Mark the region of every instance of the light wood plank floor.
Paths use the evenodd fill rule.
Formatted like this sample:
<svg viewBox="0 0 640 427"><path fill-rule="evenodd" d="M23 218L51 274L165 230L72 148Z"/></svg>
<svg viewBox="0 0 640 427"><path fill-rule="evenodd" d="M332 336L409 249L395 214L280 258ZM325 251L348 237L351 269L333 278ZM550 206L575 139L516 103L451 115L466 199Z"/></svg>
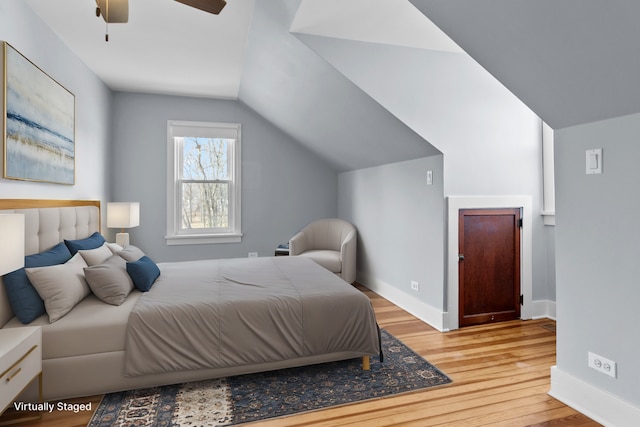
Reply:
<svg viewBox="0 0 640 427"><path fill-rule="evenodd" d="M334 427L343 426L358 427L409 426L423 427L432 426L484 426L507 427L544 426L601 426L546 394L550 387L550 367L555 364L555 322L548 320L514 321L466 328L446 333L439 332L365 288L361 288L372 300L380 326L401 340L452 378L453 384L423 391L252 424L269 427ZM25 427L64 427L87 426L91 413L63 413L55 412L44 416L42 421L20 424ZM93 402L93 408L97 407L101 395L73 401L80 403Z"/></svg>

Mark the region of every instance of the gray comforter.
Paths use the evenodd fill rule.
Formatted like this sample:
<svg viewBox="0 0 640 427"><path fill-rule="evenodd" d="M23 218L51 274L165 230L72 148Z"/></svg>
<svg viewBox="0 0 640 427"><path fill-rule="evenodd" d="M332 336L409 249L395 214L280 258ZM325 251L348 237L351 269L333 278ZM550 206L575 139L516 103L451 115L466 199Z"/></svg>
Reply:
<svg viewBox="0 0 640 427"><path fill-rule="evenodd" d="M129 317L125 356L124 376L134 376L166 372L263 364L315 355L346 352L367 355L378 355L379 347L376 319L370 302L365 295L309 259L297 257L263 258L191 261L159 264L161 275L151 289L140 298Z"/></svg>

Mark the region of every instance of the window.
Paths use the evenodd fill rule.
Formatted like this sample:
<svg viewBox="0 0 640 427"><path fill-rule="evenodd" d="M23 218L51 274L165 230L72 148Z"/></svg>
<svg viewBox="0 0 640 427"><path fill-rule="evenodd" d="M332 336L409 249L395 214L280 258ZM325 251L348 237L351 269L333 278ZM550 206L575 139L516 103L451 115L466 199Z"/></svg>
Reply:
<svg viewBox="0 0 640 427"><path fill-rule="evenodd" d="M554 168L554 131L544 122L542 123L543 175L543 209L542 213L545 225L555 225L555 191Z"/></svg>
<svg viewBox="0 0 640 427"><path fill-rule="evenodd" d="M240 124L198 122L168 121L168 187L167 244L172 245L240 242L242 236L240 222Z"/></svg>

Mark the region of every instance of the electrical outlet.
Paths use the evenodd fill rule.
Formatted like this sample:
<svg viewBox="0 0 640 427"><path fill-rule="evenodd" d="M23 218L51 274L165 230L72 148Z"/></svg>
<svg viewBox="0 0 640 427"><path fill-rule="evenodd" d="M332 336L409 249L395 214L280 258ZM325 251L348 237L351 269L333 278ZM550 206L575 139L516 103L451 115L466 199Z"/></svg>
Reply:
<svg viewBox="0 0 640 427"><path fill-rule="evenodd" d="M419 282L415 281L411 281L411 289L415 291L419 291Z"/></svg>
<svg viewBox="0 0 640 427"><path fill-rule="evenodd" d="M606 375L616 378L617 373L617 369L616 362L613 361L598 355L594 353L588 352L588 366Z"/></svg>
<svg viewBox="0 0 640 427"><path fill-rule="evenodd" d="M257 258L258 256L258 252L249 252L248 255L249 258Z"/></svg>

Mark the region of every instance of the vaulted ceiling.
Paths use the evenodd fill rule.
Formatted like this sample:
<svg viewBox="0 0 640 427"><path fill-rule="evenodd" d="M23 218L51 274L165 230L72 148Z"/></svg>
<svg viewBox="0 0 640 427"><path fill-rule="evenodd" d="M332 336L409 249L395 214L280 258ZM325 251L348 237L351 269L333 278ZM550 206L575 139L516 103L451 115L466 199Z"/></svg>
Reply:
<svg viewBox="0 0 640 427"><path fill-rule="evenodd" d="M409 0L421 11L546 122L556 129L640 112L640 86L637 81L640 74L640 2L633 0L433 0Z"/></svg>
<svg viewBox="0 0 640 427"><path fill-rule="evenodd" d="M504 89L498 80L552 127L559 128L640 111L640 86L636 82L640 67L636 44L640 37L634 18L640 15L640 2L617 0L517 0L231 0L220 15L209 15L171 0L130 0L130 23L108 25L95 16L94 0L25 0L47 25L113 90L236 99L250 107L330 163L338 172L437 154L441 151L439 126L457 126L450 117L466 113L456 105L478 104L478 100L503 96ZM104 42L104 32L109 32L109 42ZM483 111L480 104L472 114Z"/></svg>

